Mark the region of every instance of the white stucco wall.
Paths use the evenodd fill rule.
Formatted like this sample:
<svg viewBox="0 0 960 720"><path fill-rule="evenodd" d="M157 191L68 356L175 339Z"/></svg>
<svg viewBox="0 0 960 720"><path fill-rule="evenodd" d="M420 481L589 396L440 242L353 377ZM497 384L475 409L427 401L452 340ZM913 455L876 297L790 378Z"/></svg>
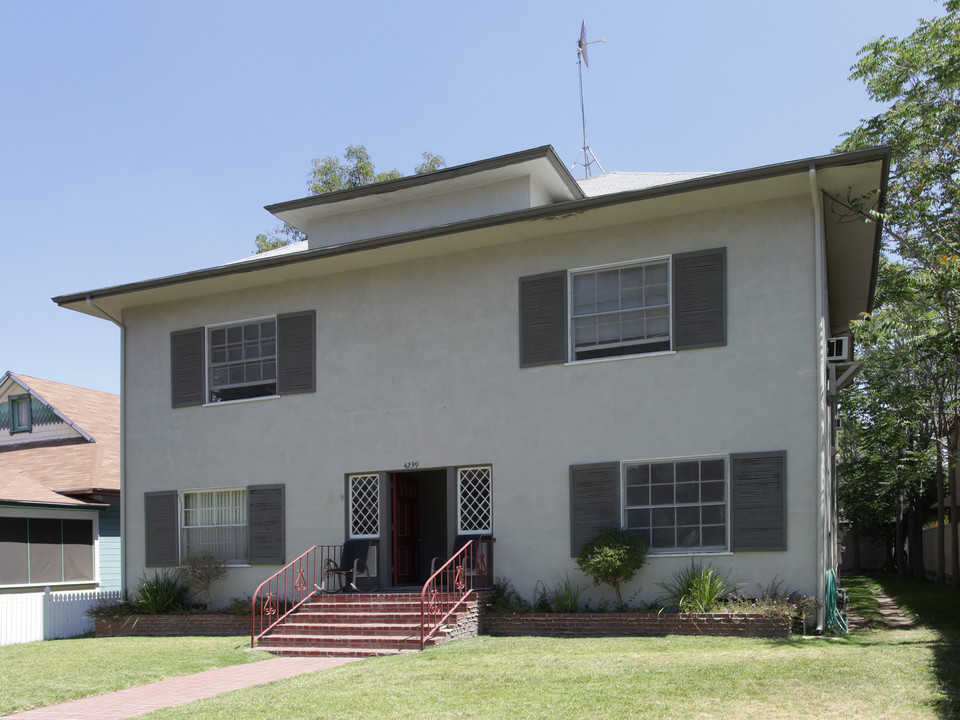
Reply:
<svg viewBox="0 0 960 720"><path fill-rule="evenodd" d="M314 249L374 237L379 237L406 231L433 227L464 220L483 217L547 204L551 199L531 175L479 185L468 189L435 194L398 203L382 200L378 205L339 214L326 214L316 221L311 222L307 230L309 248Z"/></svg>
<svg viewBox="0 0 960 720"><path fill-rule="evenodd" d="M344 537L344 474L401 469L409 461L424 468L492 464L496 572L529 596L537 579L552 584L565 573L586 587L569 554L569 465L601 461L676 458L770 450L787 450L788 550L710 556L749 590L778 576L797 590L813 593L816 584L817 482L817 379L813 223L808 196L565 235L563 220L552 220L557 235L436 257L191 301L126 311L126 551L128 584L143 574L143 490L185 489L285 482L287 559L314 544L339 544ZM724 347L620 360L520 369L518 357L518 277L538 273L648 258L721 246L727 247L728 344ZM176 330L305 309L317 309L317 393L218 406L171 409L169 333ZM656 585L691 557L653 557L625 593L649 600L660 592ZM276 567L235 568L214 593L217 603L249 592Z"/></svg>

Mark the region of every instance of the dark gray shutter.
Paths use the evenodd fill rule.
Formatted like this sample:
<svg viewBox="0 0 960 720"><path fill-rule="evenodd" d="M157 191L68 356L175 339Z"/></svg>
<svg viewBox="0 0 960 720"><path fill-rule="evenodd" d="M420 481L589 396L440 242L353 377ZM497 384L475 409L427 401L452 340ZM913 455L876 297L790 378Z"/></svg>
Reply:
<svg viewBox="0 0 960 720"><path fill-rule="evenodd" d="M706 250L673 255L673 285L674 349L681 350L726 345L726 248Z"/></svg>
<svg viewBox="0 0 960 720"><path fill-rule="evenodd" d="M171 387L173 408L200 405L204 404L204 370L205 366L204 349L204 327L171 332Z"/></svg>
<svg viewBox="0 0 960 720"><path fill-rule="evenodd" d="M770 452L733 454L731 458L731 550L735 552L748 551L786 550L786 451L774 451Z"/></svg>
<svg viewBox="0 0 960 720"><path fill-rule="evenodd" d="M177 491L164 491L162 492L149 492L144 494L145 517L144 526L145 534L146 556L145 564L149 567L164 566L174 566L179 564L179 548L178 495Z"/></svg>
<svg viewBox="0 0 960 720"><path fill-rule="evenodd" d="M277 391L278 395L311 392L316 392L316 342L315 338L316 310L277 315L278 339L278 387Z"/></svg>
<svg viewBox="0 0 960 720"><path fill-rule="evenodd" d="M248 504L249 564L285 564L284 484L274 485L255 485L247 487Z"/></svg>
<svg viewBox="0 0 960 720"><path fill-rule="evenodd" d="M570 511L571 533L571 556L577 555L584 543L593 537L601 530L611 528L620 528L620 490L619 486L620 466L618 462L606 462L593 464L570 466Z"/></svg>
<svg viewBox="0 0 960 720"><path fill-rule="evenodd" d="M567 358L567 308L566 271L559 271L550 273L520 278L520 367L528 367L564 363Z"/></svg>

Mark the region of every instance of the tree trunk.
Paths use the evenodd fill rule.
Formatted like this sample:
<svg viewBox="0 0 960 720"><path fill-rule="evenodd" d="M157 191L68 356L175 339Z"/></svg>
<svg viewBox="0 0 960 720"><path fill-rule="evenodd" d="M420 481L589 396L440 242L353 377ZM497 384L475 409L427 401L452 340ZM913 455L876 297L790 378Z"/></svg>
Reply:
<svg viewBox="0 0 960 720"><path fill-rule="evenodd" d="M949 518L950 522L948 526L951 550L951 587L955 590L960 590L960 515L958 515L958 477L960 473L960 461L958 461L958 452L960 452L960 418L958 415L954 428L954 433L952 439L954 452L951 457L953 461L949 479L949 493L951 498Z"/></svg>
<svg viewBox="0 0 960 720"><path fill-rule="evenodd" d="M905 522L905 511L903 498L901 495L896 523L895 559L898 576L902 579L909 579L909 573L907 557L905 545L906 539L904 530Z"/></svg>
<svg viewBox="0 0 960 720"><path fill-rule="evenodd" d="M946 587L945 546L945 529L944 525L945 507L945 499L944 484L945 478L943 456L938 440L936 444L937 450L936 484L937 492L937 523L936 546L937 553L936 562L936 584Z"/></svg>
<svg viewBox="0 0 960 720"><path fill-rule="evenodd" d="M908 577L920 581L927 580L923 555L923 514L921 504L922 500L915 491L910 491L910 504L908 508L908 540L910 573Z"/></svg>
<svg viewBox="0 0 960 720"><path fill-rule="evenodd" d="M852 572L858 574L862 572L861 567L860 533L852 530L850 535L852 544Z"/></svg>

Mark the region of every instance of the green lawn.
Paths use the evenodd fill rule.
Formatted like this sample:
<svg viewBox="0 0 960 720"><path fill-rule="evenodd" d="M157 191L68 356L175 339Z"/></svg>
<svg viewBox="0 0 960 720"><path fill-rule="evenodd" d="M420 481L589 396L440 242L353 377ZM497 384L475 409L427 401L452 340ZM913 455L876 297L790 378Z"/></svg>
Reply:
<svg viewBox="0 0 960 720"><path fill-rule="evenodd" d="M859 631L846 638L771 640L687 637L572 639L483 637L446 644L422 653L365 660L323 672L235 692L142 716L146 720L170 720L200 717L225 720L323 718L711 718L716 719L749 718L898 719L960 717L960 595L925 584L902 583L885 577L843 579L861 614L871 619L872 587L883 587L919 624L907 630L879 630L879 613L873 617L875 628ZM20 646L21 659L13 658L14 648L0 648L0 682L6 693L37 682L62 662L55 647L109 642L90 639ZM101 673L108 676L142 664L157 665L154 676L139 681L191 671L167 664L183 652L183 639L142 639L127 640L141 646L121 649L102 646L88 655L92 664L116 655L116 668ZM243 653L240 638L224 644L221 665L255 659L260 653ZM91 691L81 666L72 670L75 686ZM199 660L201 639L189 639L191 660ZM39 692L31 704L45 704L63 698ZM11 676L11 666L25 662L34 669ZM28 705L24 705L0 706L0 713ZM175 649L160 651L166 642Z"/></svg>
<svg viewBox="0 0 960 720"><path fill-rule="evenodd" d="M249 651L249 637L208 637L156 638L139 637L135 638L83 638L49 641L0 647L0 715L144 684L165 678L274 657L266 653Z"/></svg>

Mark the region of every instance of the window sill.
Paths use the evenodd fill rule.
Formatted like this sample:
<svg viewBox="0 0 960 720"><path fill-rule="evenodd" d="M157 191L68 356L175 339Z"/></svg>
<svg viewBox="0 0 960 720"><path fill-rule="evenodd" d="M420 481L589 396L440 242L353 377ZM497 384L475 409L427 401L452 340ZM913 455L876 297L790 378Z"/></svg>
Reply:
<svg viewBox="0 0 960 720"><path fill-rule="evenodd" d="M276 395L269 396L264 396L252 398L245 398L241 399L216 402L210 402L204 403L202 407L213 407L233 405L279 399L282 396Z"/></svg>
<svg viewBox="0 0 960 720"><path fill-rule="evenodd" d="M677 355L677 350L664 350L666 351L628 355L569 361L563 364L566 366L573 366L602 363L612 362L624 360L631 360L641 358L655 357Z"/></svg>
<svg viewBox="0 0 960 720"><path fill-rule="evenodd" d="M0 584L0 590L22 589L26 591L42 591L47 587L54 589L66 587L87 586L94 586L94 589L98 589L99 581L92 579L82 580L56 582Z"/></svg>
<svg viewBox="0 0 960 720"><path fill-rule="evenodd" d="M652 558L686 558L709 557L734 556L733 551L723 550L717 551L685 552L659 552L649 551L647 556L648 560Z"/></svg>

